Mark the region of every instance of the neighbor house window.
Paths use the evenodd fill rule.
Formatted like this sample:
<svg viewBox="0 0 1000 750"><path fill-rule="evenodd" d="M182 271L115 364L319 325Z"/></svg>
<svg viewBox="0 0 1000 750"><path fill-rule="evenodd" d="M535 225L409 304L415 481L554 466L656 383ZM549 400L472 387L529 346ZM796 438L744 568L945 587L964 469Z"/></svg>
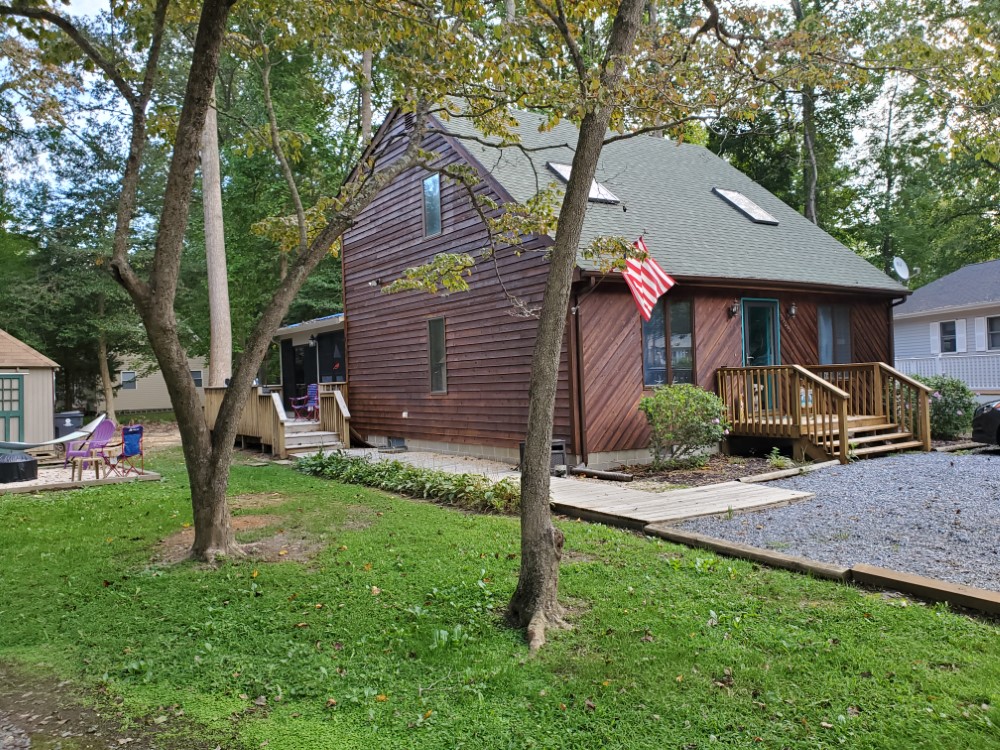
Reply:
<svg viewBox="0 0 1000 750"><path fill-rule="evenodd" d="M120 376L121 388L124 390L136 390L136 371L121 371Z"/></svg>
<svg viewBox="0 0 1000 750"><path fill-rule="evenodd" d="M203 378L201 370L191 370L190 372L196 388L203 388Z"/></svg>
<svg viewBox="0 0 1000 750"><path fill-rule="evenodd" d="M991 350L1000 350L1000 316L996 317L991 317L987 319L987 347Z"/></svg>
<svg viewBox="0 0 1000 750"><path fill-rule="evenodd" d="M939 324L940 328L940 351L943 353L953 353L957 352L957 336L956 321L944 321Z"/></svg>
<svg viewBox="0 0 1000 750"><path fill-rule="evenodd" d="M818 336L819 364L837 364L850 363L852 359L851 321L850 307L845 305L819 305L817 309L818 317Z"/></svg>
<svg viewBox="0 0 1000 750"><path fill-rule="evenodd" d="M427 237L439 234L442 230L441 223L441 205L440 178L439 174L433 174L423 180L423 208L424 236Z"/></svg>
<svg viewBox="0 0 1000 750"><path fill-rule="evenodd" d="M431 393L447 393L446 363L445 318L435 318L428 321L430 384Z"/></svg>
<svg viewBox="0 0 1000 750"><path fill-rule="evenodd" d="M677 300L668 302L666 298L661 298L654 307L649 321L643 323L642 330L644 385L651 386L672 383L692 383L694 368L692 309L690 300Z"/></svg>

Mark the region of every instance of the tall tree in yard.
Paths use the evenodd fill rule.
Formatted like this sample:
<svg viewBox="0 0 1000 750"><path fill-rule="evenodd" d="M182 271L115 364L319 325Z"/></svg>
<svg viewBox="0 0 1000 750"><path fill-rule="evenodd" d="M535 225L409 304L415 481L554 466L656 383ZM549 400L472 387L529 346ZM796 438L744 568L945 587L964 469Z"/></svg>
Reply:
<svg viewBox="0 0 1000 750"><path fill-rule="evenodd" d="M129 124L127 157L122 169L111 262L112 274L130 296L143 323L177 416L191 489L195 534L192 556L202 559L241 552L234 539L226 493L236 430L254 378L276 329L298 290L363 208L395 177L421 161L420 140L426 124L426 101L442 96L442 85L455 83L428 59L423 78L410 67L400 76L411 95L405 105L414 116L414 134L404 142L371 149L354 173L354 180L335 197L320 198L313 207L296 206L296 216L273 220L270 234L289 246L288 270L265 305L247 339L211 434L207 427L198 395L189 373L175 307L192 192L204 130L232 1L205 0L197 7L196 29L181 106L169 129L152 130L166 118L150 116L160 72L161 56L170 25L170 0L156 0L155 6L128 5L110 19L117 29L106 37L112 47L93 39L86 30L42 0L0 5L0 16L11 19L31 36L68 37L79 49L80 57L66 61L65 44L59 50L66 65L80 64L98 71L124 102L125 118ZM353 49L362 50L393 44L401 61L425 56L438 41L468 67L457 66L459 76L481 63L475 47L437 22L435 9L427 7L412 25L344 23L344 28L366 34ZM133 265L134 220L145 154L152 138L165 138L173 145L153 232L153 250L148 272ZM249 7L282 21L280 32L286 43L311 29L324 30L359 12L356 3L298 3L269 6L259 1ZM268 129L274 151L287 176L289 161L269 106ZM324 48L332 56L342 53L338 44Z"/></svg>

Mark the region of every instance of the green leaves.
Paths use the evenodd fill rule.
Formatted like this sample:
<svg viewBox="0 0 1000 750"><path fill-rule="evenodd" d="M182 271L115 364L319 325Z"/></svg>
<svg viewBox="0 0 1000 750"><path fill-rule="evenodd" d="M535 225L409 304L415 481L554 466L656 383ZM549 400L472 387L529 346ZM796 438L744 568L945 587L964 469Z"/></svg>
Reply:
<svg viewBox="0 0 1000 750"><path fill-rule="evenodd" d="M439 253L430 262L421 266L406 269L398 279L382 287L382 293L391 294L406 291L420 291L431 294L444 294L467 291L469 287L466 277L471 277L475 262L471 255L463 253Z"/></svg>

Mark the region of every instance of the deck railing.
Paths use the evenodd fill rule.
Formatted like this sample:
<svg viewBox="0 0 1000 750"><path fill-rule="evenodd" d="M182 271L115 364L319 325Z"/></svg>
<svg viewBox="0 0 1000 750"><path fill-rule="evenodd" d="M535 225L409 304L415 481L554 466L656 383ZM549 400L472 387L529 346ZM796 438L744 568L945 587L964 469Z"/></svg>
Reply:
<svg viewBox="0 0 1000 750"><path fill-rule="evenodd" d="M745 436L796 439L805 437L828 455L838 457L843 463L848 460L848 442L839 438L847 434L849 393L798 365L770 366L734 368L720 368L717 373L719 395L726 405L728 422L734 434Z"/></svg>
<svg viewBox="0 0 1000 750"><path fill-rule="evenodd" d="M241 415L237 431L238 436L251 437L259 440L261 444L270 446L274 455L285 456L285 427L286 416L281 399L281 386L261 386L253 388ZM223 387L205 387L205 415L209 430L213 429L227 388Z"/></svg>
<svg viewBox="0 0 1000 750"><path fill-rule="evenodd" d="M320 405L319 416L322 430L336 432L344 446L350 446L349 424L351 416L347 403L347 383L322 383L320 387Z"/></svg>
<svg viewBox="0 0 1000 750"><path fill-rule="evenodd" d="M810 367L811 371L823 379L836 385L850 394L850 415L884 417L922 442L925 450L930 450L930 422L929 387L882 362L836 365L826 365Z"/></svg>
<svg viewBox="0 0 1000 750"><path fill-rule="evenodd" d="M256 439L263 445L269 446L274 456L286 456L285 425L288 420L281 397L282 389L280 385L254 387L241 416L236 436ZM347 383L322 383L320 387L319 429L337 433L342 443L346 446L350 443L350 413L346 401ZM205 389L205 416L209 429L213 429L227 389L223 387Z"/></svg>

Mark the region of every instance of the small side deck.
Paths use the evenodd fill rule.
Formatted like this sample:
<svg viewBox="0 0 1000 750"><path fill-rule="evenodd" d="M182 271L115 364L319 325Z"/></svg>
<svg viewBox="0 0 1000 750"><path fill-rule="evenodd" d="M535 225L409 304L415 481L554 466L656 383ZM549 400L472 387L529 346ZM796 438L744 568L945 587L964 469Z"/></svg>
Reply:
<svg viewBox="0 0 1000 750"><path fill-rule="evenodd" d="M314 420L297 419L287 414L282 401L282 386L276 385L254 387L242 412L236 438L241 446L256 445L277 457L286 458L293 452L315 451L324 448L348 447L350 439L350 412L347 406L347 383L319 383L320 404L318 418ZM207 387L205 391L205 416L209 429L213 429L228 388Z"/></svg>
<svg viewBox="0 0 1000 750"><path fill-rule="evenodd" d="M796 459L839 460L844 463L855 457L913 449L930 450L930 419L929 388L883 362L805 367L796 365L731 368L720 368L717 374L719 395L724 401L731 436L774 441L787 440L792 442Z"/></svg>

